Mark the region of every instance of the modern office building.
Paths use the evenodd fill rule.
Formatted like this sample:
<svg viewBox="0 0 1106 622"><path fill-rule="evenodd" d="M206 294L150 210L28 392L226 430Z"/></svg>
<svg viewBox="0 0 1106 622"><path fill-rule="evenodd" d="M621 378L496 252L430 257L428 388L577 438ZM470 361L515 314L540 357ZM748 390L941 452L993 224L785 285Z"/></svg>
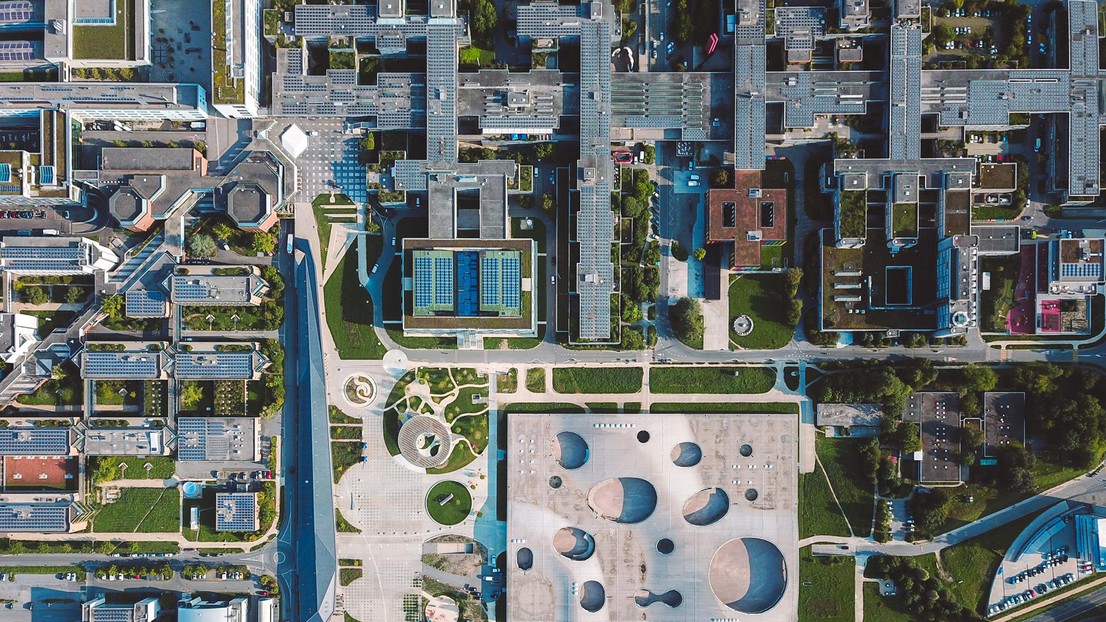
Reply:
<svg viewBox="0 0 1106 622"><path fill-rule="evenodd" d="M38 333L39 322L37 317L25 314L15 313L0 313L0 360L10 365L14 364L33 349L40 341Z"/></svg>
<svg viewBox="0 0 1106 622"><path fill-rule="evenodd" d="M1101 571L1106 570L1106 516L1088 513L1075 515L1076 533L1076 551L1079 558L1091 563L1095 570Z"/></svg>
<svg viewBox="0 0 1106 622"><path fill-rule="evenodd" d="M103 595L82 604L82 622L154 622L161 616L161 607L160 602L157 598L151 597L145 598L135 603L108 603Z"/></svg>
<svg viewBox="0 0 1106 622"><path fill-rule="evenodd" d="M206 601L199 597L186 596L178 603L177 612L177 622L249 622L249 600L244 597L235 598L228 601Z"/></svg>
<svg viewBox="0 0 1106 622"><path fill-rule="evenodd" d="M15 275L40 276L75 276L92 274L97 271L107 271L115 267L119 260L118 256L111 250L90 239L79 237L61 237L43 236L39 237L17 236L0 237L0 271L6 271Z"/></svg>
<svg viewBox="0 0 1106 622"><path fill-rule="evenodd" d="M195 306L258 306L270 287L257 273L256 268L246 267L220 267L206 270L189 266L187 274L176 273L170 276L167 281L171 302L176 305ZM227 274L236 270L240 274Z"/></svg>
<svg viewBox="0 0 1106 622"><path fill-rule="evenodd" d="M176 431L177 459L181 461L234 461L251 462L259 459L256 419L244 417L178 417Z"/></svg>

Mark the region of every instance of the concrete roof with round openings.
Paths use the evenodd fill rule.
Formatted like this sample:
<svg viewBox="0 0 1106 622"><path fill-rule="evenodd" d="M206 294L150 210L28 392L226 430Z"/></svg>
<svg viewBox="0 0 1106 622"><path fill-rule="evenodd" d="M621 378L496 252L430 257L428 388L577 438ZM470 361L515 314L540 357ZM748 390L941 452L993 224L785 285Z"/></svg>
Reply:
<svg viewBox="0 0 1106 622"><path fill-rule="evenodd" d="M651 622L740 619L745 622L797 619L798 582L787 574L798 567L797 489L798 485L797 416L793 414L559 414L511 413L506 457L508 618L535 621L579 622L647 619Z"/></svg>

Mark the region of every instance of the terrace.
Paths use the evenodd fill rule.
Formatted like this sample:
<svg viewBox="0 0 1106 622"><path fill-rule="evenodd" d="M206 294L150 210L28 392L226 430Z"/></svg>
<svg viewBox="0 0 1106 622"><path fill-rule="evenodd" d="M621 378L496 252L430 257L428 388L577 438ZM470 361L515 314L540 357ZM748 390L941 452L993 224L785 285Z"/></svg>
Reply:
<svg viewBox="0 0 1106 622"><path fill-rule="evenodd" d="M896 238L912 238L917 236L918 232L918 208L917 204L909 203L897 203L892 205L892 236Z"/></svg>
<svg viewBox="0 0 1106 622"><path fill-rule="evenodd" d="M839 230L841 238L866 238L867 191L840 191L839 196L840 213L839 218Z"/></svg>
<svg viewBox="0 0 1106 622"><path fill-rule="evenodd" d="M226 38L227 0L212 0L212 79L213 101L217 104L228 104L243 103L245 99L245 89L244 80L237 79L229 75L229 69L227 63L227 42Z"/></svg>

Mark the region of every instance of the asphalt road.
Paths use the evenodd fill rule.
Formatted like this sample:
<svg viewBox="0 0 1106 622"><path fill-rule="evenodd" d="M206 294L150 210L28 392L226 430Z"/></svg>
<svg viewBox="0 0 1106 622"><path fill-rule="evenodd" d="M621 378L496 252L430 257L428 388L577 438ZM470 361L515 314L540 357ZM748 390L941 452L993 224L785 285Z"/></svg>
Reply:
<svg viewBox="0 0 1106 622"><path fill-rule="evenodd" d="M1093 612L1097 609L1106 607L1106 587L1102 587L1084 594L1075 599L1056 606L1045 612L1028 619L1026 622L1064 622Z"/></svg>

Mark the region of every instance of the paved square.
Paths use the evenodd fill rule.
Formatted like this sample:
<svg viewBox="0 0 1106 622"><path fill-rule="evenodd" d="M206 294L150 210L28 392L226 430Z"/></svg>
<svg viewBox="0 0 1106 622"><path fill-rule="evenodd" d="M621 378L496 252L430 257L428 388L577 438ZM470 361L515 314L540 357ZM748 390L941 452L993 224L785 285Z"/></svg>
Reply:
<svg viewBox="0 0 1106 622"><path fill-rule="evenodd" d="M562 621L592 619L707 620L711 619L794 620L797 607L797 421L795 415L718 414L578 415L514 414L509 421L508 468L508 610L510 619Z"/></svg>

